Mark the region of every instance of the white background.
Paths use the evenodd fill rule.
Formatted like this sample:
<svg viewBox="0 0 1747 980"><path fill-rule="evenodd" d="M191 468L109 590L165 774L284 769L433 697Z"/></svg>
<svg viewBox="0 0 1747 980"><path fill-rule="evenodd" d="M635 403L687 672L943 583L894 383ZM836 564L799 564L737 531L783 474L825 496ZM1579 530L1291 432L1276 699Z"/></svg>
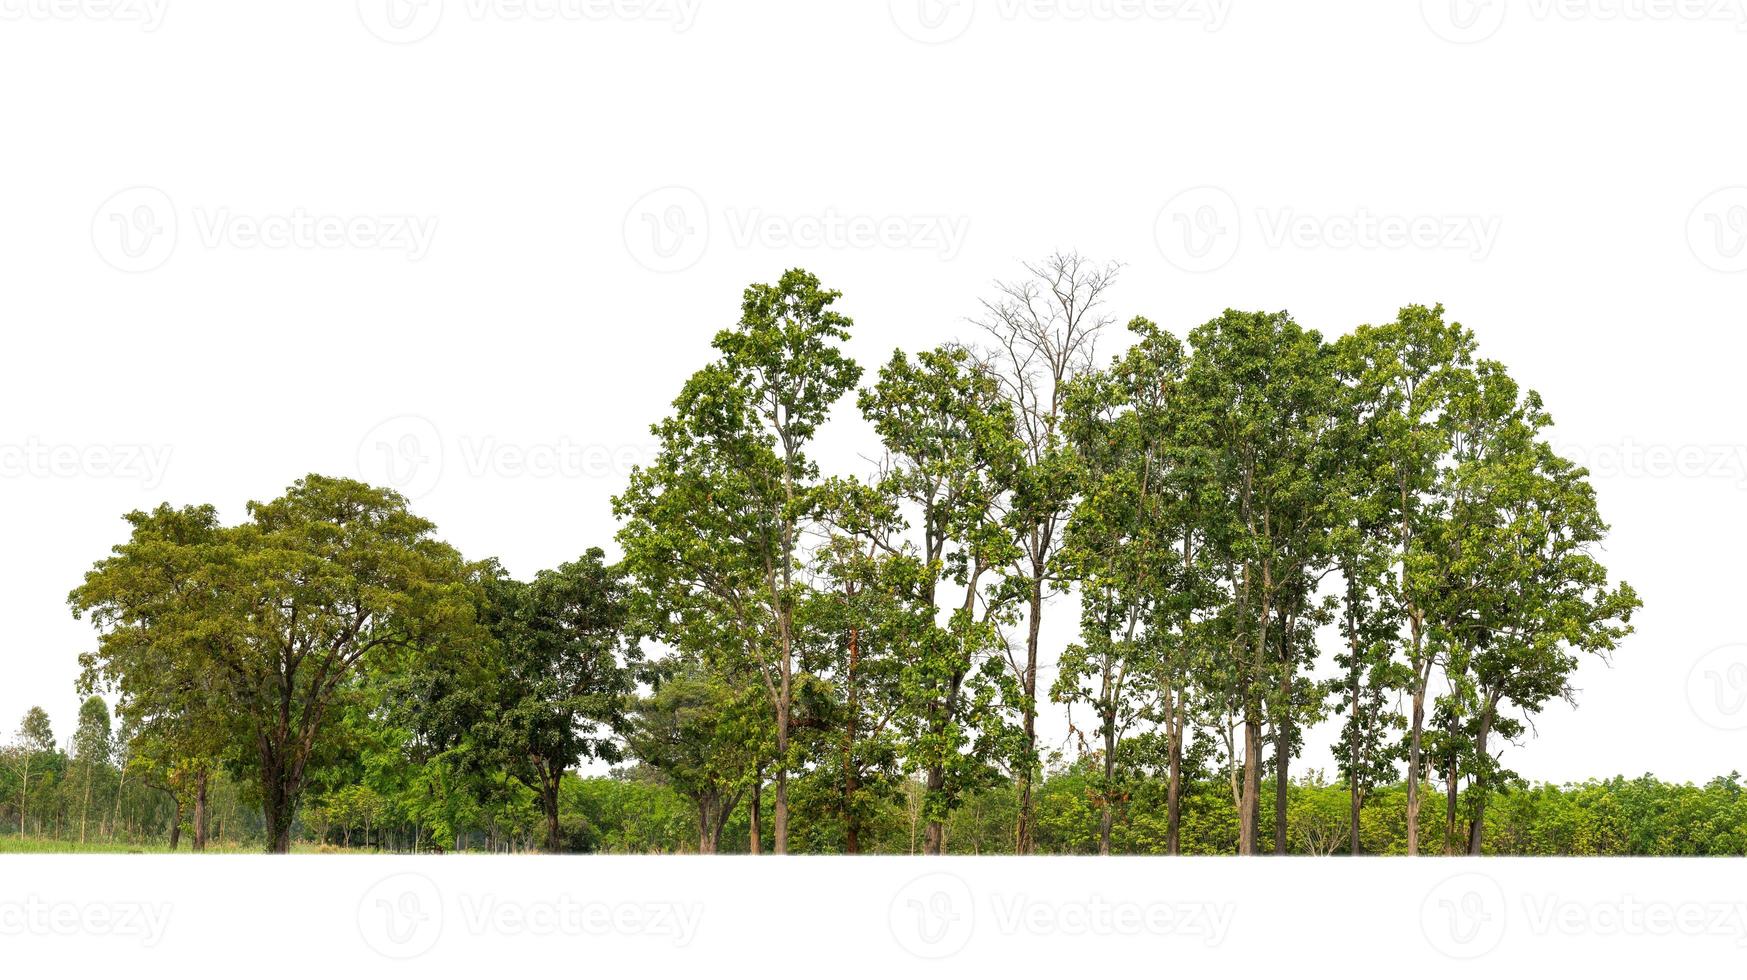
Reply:
<svg viewBox="0 0 1747 980"><path fill-rule="evenodd" d="M1417 302L1442 302L1551 406L1564 451L1589 464L1613 533L1605 560L1647 603L1614 667L1592 662L1579 671L1580 709L1552 708L1506 761L1528 777L1558 781L1648 772L1694 782L1746 766L1747 640L1739 618L1747 459L1739 380L1747 277L1747 9L1742 2L1213 2L938 0L855 2L396 0L296 4L169 0L1 0L0 364L0 727L41 703L65 738L76 715L76 656L91 640L63 603L85 569L126 533L120 514L161 501L217 503L230 520L311 470L395 483L469 556L496 555L522 576L612 541L609 498L651 447L647 431L735 313L741 288L801 264L843 292L862 364L976 333L965 321L994 280L1057 247L1127 264L1111 312L1146 315L1180 332L1228 307L1286 310L1331 335ZM864 472L872 443L847 404L824 458L838 472ZM1326 731L1312 739L1308 765L1329 767ZM1073 611L1059 604L1051 642L1065 642ZM1066 720L1052 715L1045 733L1059 747Z"/></svg>

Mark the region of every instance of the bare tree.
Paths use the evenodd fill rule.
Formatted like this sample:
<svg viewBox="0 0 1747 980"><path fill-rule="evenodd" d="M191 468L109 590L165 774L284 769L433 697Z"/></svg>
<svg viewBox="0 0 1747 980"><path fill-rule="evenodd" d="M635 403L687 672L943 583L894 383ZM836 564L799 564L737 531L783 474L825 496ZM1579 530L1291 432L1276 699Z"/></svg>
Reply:
<svg viewBox="0 0 1747 980"><path fill-rule="evenodd" d="M1021 556L1007 571L1007 584L1026 608L1024 652L1009 646L1006 658L1018 686L1023 743L1014 764L1019 797L1015 844L1016 853L1031 853L1034 835L1033 785L1038 766L1036 726L1039 635L1044 606L1060 585L1055 562L1075 494L1071 450L1059 431L1067 382L1091 368L1097 335L1115 320L1103 305L1121 267L1117 263L1097 264L1073 252L1058 252L1039 262L1025 264L1026 277L996 283L994 297L983 301L983 313L973 320L989 337L980 354L1013 408L1016 434L1023 447L1023 463L1010 490L1010 526Z"/></svg>

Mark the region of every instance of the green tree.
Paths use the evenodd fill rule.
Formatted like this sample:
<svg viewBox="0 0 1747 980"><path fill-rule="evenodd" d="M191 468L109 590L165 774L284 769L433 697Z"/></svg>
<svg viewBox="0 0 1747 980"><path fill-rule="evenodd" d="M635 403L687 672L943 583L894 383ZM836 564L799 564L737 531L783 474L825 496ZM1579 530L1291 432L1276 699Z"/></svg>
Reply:
<svg viewBox="0 0 1747 980"><path fill-rule="evenodd" d="M627 566L654 597L650 605L662 611L660 634L677 645L711 656L734 656L763 679L775 716L775 771L774 848L787 853L789 826L788 780L795 761L791 756L799 611L805 595L803 543L817 528L820 503L818 468L808 448L837 401L857 383L861 371L841 350L853 321L833 308L841 294L824 288L814 275L798 269L787 271L775 285L752 285L745 290L739 326L718 333L713 342L720 358L691 377L674 404L674 414L654 429L663 446L656 463L633 472L629 488L615 502Z"/></svg>
<svg viewBox="0 0 1747 980"><path fill-rule="evenodd" d="M131 513L132 537L99 562L69 599L76 615L90 615L100 634L97 650L86 657L88 683L113 685L123 697L173 707L196 677L211 687L199 697L221 702L233 744L248 747L253 757L270 852L286 852L312 755L336 700L367 668L402 663L442 644L474 640L475 589L457 552L431 536L435 526L411 513L400 495L350 480L310 475L274 501L249 503L250 521L233 528L221 527L211 507Z"/></svg>
<svg viewBox="0 0 1747 980"><path fill-rule="evenodd" d="M91 696L82 703L73 740L74 755L81 785L79 840L81 844L85 843L94 785L107 773L111 751L111 722L108 706L101 697Z"/></svg>
<svg viewBox="0 0 1747 980"><path fill-rule="evenodd" d="M499 636L487 707L474 731L497 765L537 794L546 817L546 848L560 849L559 792L563 776L583 759L617 762L622 758L619 741L642 658L636 644L625 642L629 607L626 584L619 572L605 564L603 550L594 547L577 560L540 573L528 585L512 584L505 590L510 608L494 622Z"/></svg>
<svg viewBox="0 0 1747 980"><path fill-rule="evenodd" d="M1011 405L1001 396L998 380L963 348L948 346L910 357L898 351L880 370L876 383L859 395L860 410L879 436L885 455L881 492L909 513L883 550L903 560L889 567L890 582L922 615L911 622L914 634L897 644L909 654L899 671L900 729L906 763L923 776L919 804L926 853L939 855L944 850L947 818L975 788L988 784L995 774L990 759L1004 741L992 676L1002 669L994 654L1001 646L1000 626L1009 615L1011 592L1000 587L999 572L1019 559L1019 551L1004 520L1003 487L1010 485L1022 461Z"/></svg>
<svg viewBox="0 0 1747 980"><path fill-rule="evenodd" d="M49 717L40 706L32 706L24 715L15 733L8 759L18 783L18 822L20 835L25 833L29 806L31 775L42 768L40 756L54 752L54 738Z"/></svg>

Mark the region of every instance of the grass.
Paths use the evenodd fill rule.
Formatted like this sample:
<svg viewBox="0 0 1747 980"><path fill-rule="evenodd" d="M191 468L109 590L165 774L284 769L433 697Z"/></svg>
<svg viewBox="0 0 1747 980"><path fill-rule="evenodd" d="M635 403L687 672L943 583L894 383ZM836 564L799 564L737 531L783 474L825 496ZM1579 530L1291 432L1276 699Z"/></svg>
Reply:
<svg viewBox="0 0 1747 980"><path fill-rule="evenodd" d="M0 834L0 855L16 854L170 854L165 838L148 841L90 840L82 844L76 840L65 840L36 835ZM235 854L261 854L261 844L230 841L210 841L206 853ZM291 852L295 854L344 853L364 853L323 845L295 842ZM175 853L191 854L189 839L185 836Z"/></svg>

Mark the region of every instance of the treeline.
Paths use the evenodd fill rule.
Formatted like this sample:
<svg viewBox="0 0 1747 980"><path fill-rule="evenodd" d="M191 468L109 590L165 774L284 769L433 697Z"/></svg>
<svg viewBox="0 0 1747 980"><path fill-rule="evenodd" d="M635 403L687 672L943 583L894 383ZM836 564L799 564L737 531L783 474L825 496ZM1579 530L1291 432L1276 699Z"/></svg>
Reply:
<svg viewBox="0 0 1747 980"><path fill-rule="evenodd" d="M691 843L624 849L960 850L966 813L1001 813L1006 850L1227 850L1197 820L1214 795L1233 820L1230 851L1299 850L1293 802L1338 793L1292 776L1310 726L1334 716L1347 851L1393 851L1365 822L1395 812L1401 850L1487 851L1515 776L1503 757L1586 656L1606 657L1627 633L1639 599L1596 559L1606 530L1585 472L1549 447L1550 414L1439 307L1405 307L1394 320L1328 339L1282 313L1227 312L1179 337L1138 316L1114 361L1096 360L1116 268L1056 254L985 299L974 339L892 356L869 375L845 353L852 326L834 292L800 269L746 290L740 316L653 429L660 451L614 499L620 562L598 550L523 583L442 543L395 492L313 475L228 527L209 505L131 513L132 533L69 598L99 629L81 681L87 692L113 692L135 756L198 799L219 772L254 794L268 850L287 850L295 833L421 798L430 812L373 817L375 827L415 825L417 846L586 846L565 828L567 787L638 787L687 804ZM824 473L818 461L821 433L852 404L876 436L864 474ZM1068 713L1068 759L1047 775L1038 714L1051 703ZM569 775L586 761L635 765L637 779L580 781ZM1047 650L1043 620L1077 613L1078 640ZM1094 844L1058 836L1063 813L1095 814ZM920 842L896 849L887 828L897 812ZM1155 842L1124 843L1139 824L1160 828Z"/></svg>
<svg viewBox="0 0 1747 980"><path fill-rule="evenodd" d="M106 708L96 699L81 712L79 731L57 748L40 709L33 709L20 729L33 731L28 755L19 735L0 751L0 852L26 844L31 849L190 849L203 818L209 823L207 847L228 850L260 847L265 826L251 787L221 769L209 780L205 815L181 805L174 781L133 764L122 731L104 740ZM1647 775L1561 786L1511 781L1488 807L1484 854L1531 856L1739 856L1747 853L1747 783L1732 773L1701 786L1666 783ZM470 782L398 766L377 767L355 780L344 766L308 794L294 829L293 843L305 850L522 852L544 847L544 820L533 793L481 796ZM608 776L564 775L559 792L560 849L574 853L696 854L700 844L694 804L646 764L630 763ZM1036 788L1037 854L1095 854L1101 846L1100 759L1087 757L1049 767ZM1312 770L1290 784L1286 834L1289 854L1320 856L1346 852L1351 834L1348 787ZM1010 853L1018 801L1013 783L1004 780L973 792L947 819L942 835L945 854ZM1236 854L1239 819L1219 774L1198 767L1183 786L1180 854ZM1114 815L1111 854L1167 854L1166 782L1151 770L1136 774ZM916 854L923 847L923 784L910 778L868 812L860 833L862 847L869 853ZM844 830L841 819L813 801L838 792L825 775L814 770L796 781L797 809L810 815L790 840L793 853L840 854ZM1361 812L1359 834L1364 854L1406 854L1405 785L1394 783L1372 789ZM752 848L750 807L731 812L715 844L726 852L770 850L770 800L762 804L760 847ZM1444 847L1443 827L1427 823L1419 841L1422 852ZM1264 836L1272 836L1272 811L1263 813Z"/></svg>

